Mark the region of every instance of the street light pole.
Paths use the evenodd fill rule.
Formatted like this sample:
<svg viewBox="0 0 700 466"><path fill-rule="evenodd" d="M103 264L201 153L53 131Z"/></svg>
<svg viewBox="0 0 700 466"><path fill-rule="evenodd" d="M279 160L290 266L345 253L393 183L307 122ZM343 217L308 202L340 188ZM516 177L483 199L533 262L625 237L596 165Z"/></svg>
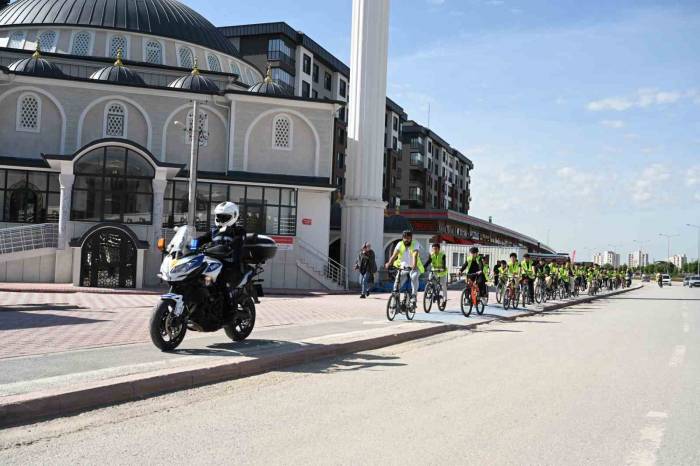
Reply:
<svg viewBox="0 0 700 466"><path fill-rule="evenodd" d="M199 141L198 108L198 102L194 98L193 103L191 129L191 138L190 171L187 224L195 228L196 232L196 193L198 162Z"/></svg>
<svg viewBox="0 0 700 466"><path fill-rule="evenodd" d="M696 228L698 231L698 244L697 265L697 273L699 277L700 275L700 226L698 225L691 224L687 224L688 227Z"/></svg>
<svg viewBox="0 0 700 466"><path fill-rule="evenodd" d="M660 232L659 236L664 237L667 239L667 272L670 276L670 263L669 265L670 257L670 248L671 238L679 236L678 234L674 235L662 234Z"/></svg>

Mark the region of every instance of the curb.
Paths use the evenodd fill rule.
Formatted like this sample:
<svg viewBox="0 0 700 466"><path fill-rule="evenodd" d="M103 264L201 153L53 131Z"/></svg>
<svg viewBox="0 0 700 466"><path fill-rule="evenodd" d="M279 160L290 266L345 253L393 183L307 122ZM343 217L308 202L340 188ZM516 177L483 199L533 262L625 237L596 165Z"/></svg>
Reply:
<svg viewBox="0 0 700 466"><path fill-rule="evenodd" d="M236 362L224 362L209 366L185 369L169 369L150 373L119 377L111 380L92 383L77 388L12 396L0 401L0 428L25 425L57 417L65 416L117 404L135 401L159 395L252 376L297 365L395 345L458 330L468 330L499 320L495 319L466 325L444 324L369 338L326 345L309 345L283 354L267 355ZM523 313L517 316L508 316L501 320L514 320L581 304L640 289L643 285L606 294L588 297L572 302L567 302L546 306L541 310Z"/></svg>

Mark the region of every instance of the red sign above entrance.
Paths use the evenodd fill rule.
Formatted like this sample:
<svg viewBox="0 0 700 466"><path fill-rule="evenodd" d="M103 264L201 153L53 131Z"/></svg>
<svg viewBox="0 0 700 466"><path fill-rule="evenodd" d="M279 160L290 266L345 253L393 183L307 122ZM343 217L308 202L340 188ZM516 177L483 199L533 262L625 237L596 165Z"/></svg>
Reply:
<svg viewBox="0 0 700 466"><path fill-rule="evenodd" d="M313 222L311 218L303 218L302 220L302 224L305 225L309 226L313 224Z"/></svg>

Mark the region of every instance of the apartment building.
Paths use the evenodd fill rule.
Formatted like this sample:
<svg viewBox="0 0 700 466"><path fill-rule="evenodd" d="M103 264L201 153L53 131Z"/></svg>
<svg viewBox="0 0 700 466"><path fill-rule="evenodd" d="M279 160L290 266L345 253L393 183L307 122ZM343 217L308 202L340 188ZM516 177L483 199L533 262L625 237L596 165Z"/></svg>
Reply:
<svg viewBox="0 0 700 466"><path fill-rule="evenodd" d="M639 250L628 254L628 261L627 263L628 267L633 268L640 267L644 267L649 265L649 254Z"/></svg>
<svg viewBox="0 0 700 466"><path fill-rule="evenodd" d="M672 263L676 268L677 269L682 269L687 263L687 257L684 253L683 255L678 254L668 258L668 262Z"/></svg>

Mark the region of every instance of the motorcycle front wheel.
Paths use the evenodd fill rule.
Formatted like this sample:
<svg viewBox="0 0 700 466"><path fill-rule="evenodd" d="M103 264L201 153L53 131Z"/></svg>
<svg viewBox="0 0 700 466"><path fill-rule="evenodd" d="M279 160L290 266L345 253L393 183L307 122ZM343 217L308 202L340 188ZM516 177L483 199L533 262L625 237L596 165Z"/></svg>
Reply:
<svg viewBox="0 0 700 466"><path fill-rule="evenodd" d="M153 312L150 321L150 337L155 346L162 351L171 351L178 347L183 340L187 330L187 325L183 322L176 323L177 319L174 315L175 305L174 301L162 300L154 306Z"/></svg>
<svg viewBox="0 0 700 466"><path fill-rule="evenodd" d="M252 298L248 297L240 303L241 310L249 316L245 318L236 318L233 323L223 327L226 335L234 341L243 341L250 335L254 328L256 317L256 313L255 304Z"/></svg>

